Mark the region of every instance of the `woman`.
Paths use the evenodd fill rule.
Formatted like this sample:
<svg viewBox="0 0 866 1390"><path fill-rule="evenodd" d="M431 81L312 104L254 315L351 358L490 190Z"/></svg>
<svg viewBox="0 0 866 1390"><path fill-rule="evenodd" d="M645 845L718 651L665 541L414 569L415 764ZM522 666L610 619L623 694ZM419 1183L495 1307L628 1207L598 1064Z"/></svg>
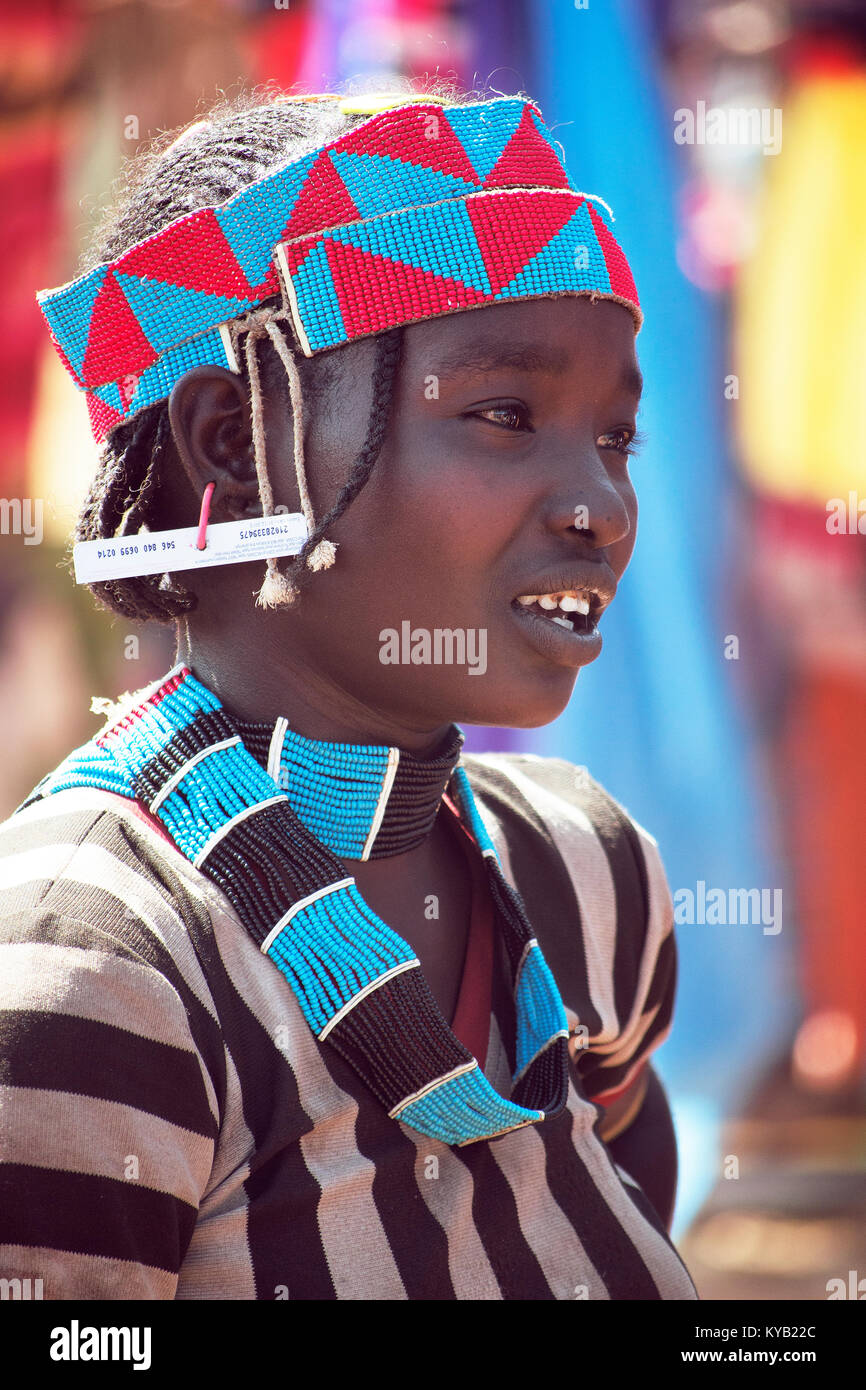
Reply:
<svg viewBox="0 0 866 1390"><path fill-rule="evenodd" d="M575 190L537 107L520 97L481 102L399 94L378 98L284 99L212 113L147 162L104 236L92 272L40 300L58 349L87 397L103 456L76 535L117 562L110 538L200 529L300 511L308 535L294 561L269 554L262 587L260 560L98 580L93 592L124 617L177 623L176 667L110 712L104 729L45 778L1 830L10 1091L3 1274L44 1273L46 1298L386 1299L695 1298L694 1288L668 1238L677 1163L667 1103L647 1058L670 1028L675 970L671 902L655 843L584 771L556 758L462 756L458 721L532 727L556 718L601 642L596 625L629 561L637 508L627 469L641 384L633 346L641 309L602 203Z"/></svg>

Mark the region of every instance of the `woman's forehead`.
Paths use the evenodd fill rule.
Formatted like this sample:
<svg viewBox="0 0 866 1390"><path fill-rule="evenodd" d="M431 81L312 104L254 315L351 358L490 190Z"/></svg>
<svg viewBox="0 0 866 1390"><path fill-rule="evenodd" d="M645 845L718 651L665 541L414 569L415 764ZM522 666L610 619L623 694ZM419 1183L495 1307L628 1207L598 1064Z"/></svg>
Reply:
<svg viewBox="0 0 866 1390"><path fill-rule="evenodd" d="M562 373L589 351L636 364L634 318L627 308L609 300L593 300L588 296L570 295L488 306L447 315L406 327L405 361L422 359L442 377L501 369Z"/></svg>

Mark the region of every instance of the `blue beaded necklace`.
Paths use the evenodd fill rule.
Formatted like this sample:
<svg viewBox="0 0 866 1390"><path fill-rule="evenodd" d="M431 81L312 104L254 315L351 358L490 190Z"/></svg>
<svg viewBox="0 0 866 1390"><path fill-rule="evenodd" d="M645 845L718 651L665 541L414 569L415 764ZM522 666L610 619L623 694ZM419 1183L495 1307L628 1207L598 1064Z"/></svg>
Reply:
<svg viewBox="0 0 866 1390"><path fill-rule="evenodd" d="M304 737L289 727L286 718L267 723L236 720L243 742L289 799L292 808L303 824L337 856L364 861L403 853L423 843L432 828L441 800L460 758L464 736L455 724L440 754L422 759L396 747L316 741Z"/></svg>
<svg viewBox="0 0 866 1390"><path fill-rule="evenodd" d="M504 876L459 759L463 738L455 725L444 753L427 761L386 747L330 744L306 740L277 719L263 748L263 728L234 718L182 662L160 680L135 696L126 713L59 764L18 809L69 787L94 786L138 800L158 818L180 851L224 892L247 931L288 981L319 1044L336 1048L398 1122L448 1144L461 1145L489 1139L558 1115L565 1105L568 1084L567 1029L563 1003L517 894ZM516 1008L516 1064L511 1097L498 1095L469 1051L453 1034L434 999L411 947L370 909L336 855L361 858L397 853L424 838L446 785L482 856L510 968Z"/></svg>

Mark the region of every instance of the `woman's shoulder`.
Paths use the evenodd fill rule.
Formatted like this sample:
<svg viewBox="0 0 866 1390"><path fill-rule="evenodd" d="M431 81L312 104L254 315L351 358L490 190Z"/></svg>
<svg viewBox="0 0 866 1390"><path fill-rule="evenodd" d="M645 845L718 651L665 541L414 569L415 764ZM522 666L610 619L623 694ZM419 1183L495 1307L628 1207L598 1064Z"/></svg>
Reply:
<svg viewBox="0 0 866 1390"><path fill-rule="evenodd" d="M503 829L513 832L534 826L537 831L566 843L571 851L588 850L599 842L610 854L631 850L638 865L658 858L658 842L586 768L561 757L548 757L527 753L468 754L462 760L477 800L502 822Z"/></svg>
<svg viewBox="0 0 866 1390"><path fill-rule="evenodd" d="M531 920L547 926L548 945L553 955L565 922L579 922L584 936L616 940L618 950L639 956L649 944L656 950L673 929L673 918L670 892L656 839L586 769L565 759L522 753L466 754L464 765L477 805L505 870L526 901Z"/></svg>
<svg viewBox="0 0 866 1390"><path fill-rule="evenodd" d="M80 1091L140 1108L202 1136L213 1133L225 1092L225 1054L215 987L220 977L210 905L191 865L138 814L131 799L98 788L76 787L29 798L0 824L0 978L5 1023L0 1028L0 1052L13 1068L26 1067L24 1055L41 1058L30 1084L56 1091Z"/></svg>
<svg viewBox="0 0 866 1390"><path fill-rule="evenodd" d="M40 795L38 789L0 824L0 934L53 919L80 923L96 934L153 957L158 942L166 949L181 935L192 940L210 928L210 912L216 892L133 799L98 787L78 786Z"/></svg>
<svg viewBox="0 0 866 1390"><path fill-rule="evenodd" d="M520 892L534 934L559 985L571 1030L585 1030L578 1061L586 1093L593 1098L613 1096L632 1079L669 1032L675 999L677 971L672 899L656 841L587 770L564 759L522 754L469 755L463 760L478 808L506 876Z"/></svg>

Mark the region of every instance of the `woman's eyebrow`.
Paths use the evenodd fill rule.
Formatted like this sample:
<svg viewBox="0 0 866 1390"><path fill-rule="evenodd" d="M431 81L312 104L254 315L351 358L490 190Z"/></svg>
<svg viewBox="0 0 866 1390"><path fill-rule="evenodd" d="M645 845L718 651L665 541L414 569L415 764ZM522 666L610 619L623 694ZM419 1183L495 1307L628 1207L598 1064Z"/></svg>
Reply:
<svg viewBox="0 0 866 1390"><path fill-rule="evenodd" d="M643 376L637 366L632 363L624 367L620 377L620 387L628 394L634 397L636 401L640 401L642 395L644 384Z"/></svg>
<svg viewBox="0 0 866 1390"><path fill-rule="evenodd" d="M463 348L452 352L440 360L436 374L441 379L449 380L472 374L482 374L504 369L561 375L568 367L568 354L551 347L539 348L484 342L471 342ZM619 382L620 388L638 402L643 394L643 376L635 363L629 363L623 367Z"/></svg>
<svg viewBox="0 0 866 1390"><path fill-rule="evenodd" d="M529 372L546 372L558 375L566 370L568 359L566 353L550 348L543 349L482 342L467 344L465 348L453 352L440 360L436 373L441 378L449 379L473 373L488 373L496 370L507 369Z"/></svg>

